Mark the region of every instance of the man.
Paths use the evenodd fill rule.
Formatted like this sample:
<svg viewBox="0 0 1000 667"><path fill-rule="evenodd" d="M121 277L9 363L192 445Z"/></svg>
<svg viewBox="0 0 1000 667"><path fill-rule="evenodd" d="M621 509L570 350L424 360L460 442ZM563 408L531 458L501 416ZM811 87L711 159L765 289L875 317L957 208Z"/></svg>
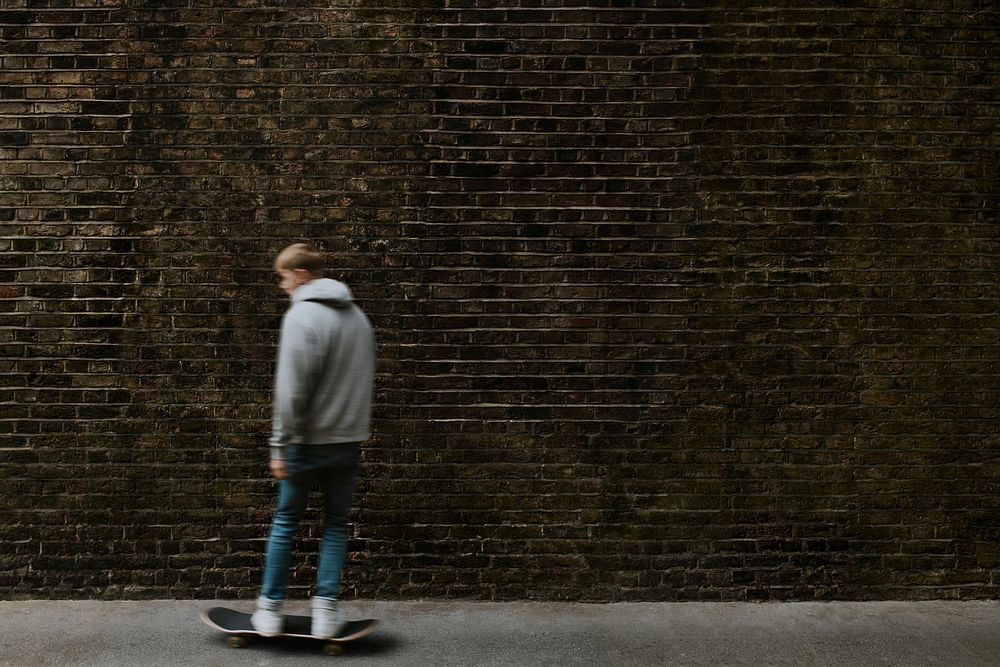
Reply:
<svg viewBox="0 0 1000 667"><path fill-rule="evenodd" d="M307 244L295 244L280 252L273 267L280 278L280 287L293 302L282 321L274 390L270 469L279 482L278 506L268 540L262 587L251 622L257 631L269 637L282 632L281 607L286 595L294 538L311 489L319 485L324 492L326 514L312 605L312 635L332 637L343 620L336 603L347 550L346 522L356 484L360 445L369 437L375 362L374 336L369 320L355 303L346 284L322 277L323 256Z"/></svg>

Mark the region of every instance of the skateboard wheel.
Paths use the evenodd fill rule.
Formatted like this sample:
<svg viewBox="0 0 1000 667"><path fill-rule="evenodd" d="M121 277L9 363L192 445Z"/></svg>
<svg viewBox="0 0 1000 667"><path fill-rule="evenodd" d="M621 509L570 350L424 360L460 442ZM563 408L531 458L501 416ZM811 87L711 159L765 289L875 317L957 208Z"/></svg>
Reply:
<svg viewBox="0 0 1000 667"><path fill-rule="evenodd" d="M324 647L324 652L328 655L333 656L337 656L342 655L343 651L343 647L336 643L330 642L332 643L327 643Z"/></svg>
<svg viewBox="0 0 1000 667"><path fill-rule="evenodd" d="M230 648L236 649L243 648L247 646L248 642L246 638L241 636L230 636L227 641Z"/></svg>

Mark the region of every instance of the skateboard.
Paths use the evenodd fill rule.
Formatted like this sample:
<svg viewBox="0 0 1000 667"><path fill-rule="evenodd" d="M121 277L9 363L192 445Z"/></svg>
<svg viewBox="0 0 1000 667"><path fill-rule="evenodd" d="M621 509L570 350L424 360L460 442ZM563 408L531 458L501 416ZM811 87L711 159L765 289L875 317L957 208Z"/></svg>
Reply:
<svg viewBox="0 0 1000 667"><path fill-rule="evenodd" d="M276 636L306 639L325 642L323 651L329 655L340 655L343 651L343 644L365 636L375 631L380 623L374 619L368 619L346 622L336 636L328 638L317 637L311 634L311 616L287 615L284 618L284 631ZM263 636L252 627L250 613L242 612L223 607L214 607L200 613L201 618L207 625L228 634L227 643L232 648L242 648L248 645L250 638Z"/></svg>

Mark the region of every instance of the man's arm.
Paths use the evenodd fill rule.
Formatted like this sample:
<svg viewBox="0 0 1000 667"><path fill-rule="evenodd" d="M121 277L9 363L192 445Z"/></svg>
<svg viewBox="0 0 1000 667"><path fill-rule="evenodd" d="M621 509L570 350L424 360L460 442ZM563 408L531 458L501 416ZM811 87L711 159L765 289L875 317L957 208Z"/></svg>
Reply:
<svg viewBox="0 0 1000 667"><path fill-rule="evenodd" d="M316 357L318 346L313 334L307 326L294 317L291 309L283 319L275 377L273 400L271 447L271 472L279 479L286 479L288 475L284 462L284 447L302 442L305 422L313 388L313 374L318 371L319 361Z"/></svg>

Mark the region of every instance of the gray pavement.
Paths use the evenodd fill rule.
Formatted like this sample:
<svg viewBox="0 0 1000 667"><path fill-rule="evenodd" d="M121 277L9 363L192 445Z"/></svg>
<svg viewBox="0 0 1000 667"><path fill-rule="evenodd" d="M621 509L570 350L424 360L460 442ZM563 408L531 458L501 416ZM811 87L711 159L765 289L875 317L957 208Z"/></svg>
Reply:
<svg viewBox="0 0 1000 667"><path fill-rule="evenodd" d="M422 602L350 602L343 605L355 617L379 617L384 624L377 633L348 645L343 657L327 657L316 643L285 640L258 640L244 649L229 649L223 636L199 622L198 613L220 601L0 601L0 665L83 665L104 667L146 665L309 665L342 661L351 665L818 665L1000 665L1000 602L924 602L731 604L725 603L638 603L616 604ZM306 613L307 602L289 603L290 613ZM251 603L243 601L226 604L249 610Z"/></svg>

